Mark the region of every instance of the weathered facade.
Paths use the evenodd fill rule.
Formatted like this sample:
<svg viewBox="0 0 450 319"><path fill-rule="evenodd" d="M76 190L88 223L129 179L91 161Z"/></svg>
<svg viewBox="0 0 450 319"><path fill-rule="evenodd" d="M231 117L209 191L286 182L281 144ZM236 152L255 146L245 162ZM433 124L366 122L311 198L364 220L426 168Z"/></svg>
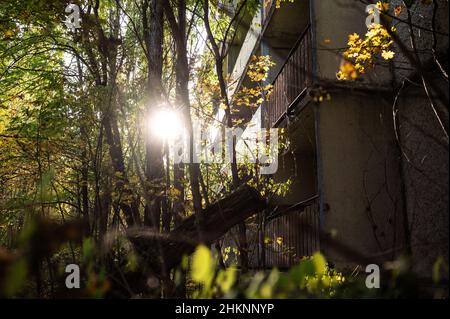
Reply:
<svg viewBox="0 0 450 319"><path fill-rule="evenodd" d="M276 181L293 180L291 191L287 196L278 199L278 210L256 217L259 227L248 231L251 267L288 267L301 257L319 250L324 253L329 261L340 268L354 267L358 262L342 252L343 245L379 264L411 251L416 261L417 270L424 277L430 277L432 265L440 255L448 261L448 144L434 117L427 94L421 86L405 83L406 78L413 78L415 68L398 49L395 61L378 66L359 81L349 83L336 80L336 73L342 61L341 50L346 47L349 34L367 32L365 5L351 0L310 0L284 4L277 10L273 2L265 6L249 21L246 33L240 30L241 35L233 44L228 61L228 71L235 78L242 78L240 85L246 83L245 74L251 55L270 55L277 63L267 82L273 84L273 93L257 113L263 127L286 128L290 143L289 149L280 155L278 172L273 176ZM448 14L436 16L436 26L443 35L448 34ZM429 49L431 33L416 29L418 42ZM413 19L417 26L433 14L433 9L431 5ZM436 47L437 54L448 52L448 35ZM408 31L399 22L398 31L401 41L408 43ZM420 56L429 73L438 67L426 56ZM448 82L430 77L436 86L446 93ZM439 109L444 109L444 126L448 129L448 105L441 105ZM318 102L313 97L329 93L331 98ZM446 1L438 1L441 11L448 5ZM449 98L447 92L439 102ZM448 67L445 57L442 68ZM264 237L273 239L264 243Z"/></svg>

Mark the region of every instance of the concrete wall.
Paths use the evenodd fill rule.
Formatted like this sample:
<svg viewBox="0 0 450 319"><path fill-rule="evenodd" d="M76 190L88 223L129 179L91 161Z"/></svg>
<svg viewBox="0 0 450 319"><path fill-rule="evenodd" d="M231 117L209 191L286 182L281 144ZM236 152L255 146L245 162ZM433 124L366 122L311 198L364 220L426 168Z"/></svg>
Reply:
<svg viewBox="0 0 450 319"><path fill-rule="evenodd" d="M437 57L441 55L447 56L448 52L449 39L448 35L449 25L449 17L448 12L449 8L449 4L447 0L435 0L430 4L425 4L417 0L411 9L412 13L411 18L413 24L422 27L420 28L413 27L414 40L418 55L424 64L433 59L432 48L435 47ZM396 50L396 56L392 63L396 70L396 75L395 80L397 85L400 85L405 76L409 76L411 71L415 71L416 67L410 64L410 62L397 47ZM396 33L404 45L413 53L413 48L411 44L410 29L410 25L394 20L393 24L397 29ZM437 10L435 20L436 39L434 39L432 31L433 27L432 23L434 11L434 5L437 5ZM402 10L398 18L402 20L408 20L407 10ZM402 0L391 0L390 2L392 7L402 4Z"/></svg>
<svg viewBox="0 0 450 319"><path fill-rule="evenodd" d="M402 92L402 98L398 108L398 116L400 140L403 152L403 176L405 184L405 194L407 201L408 220L411 234L411 247L415 262L415 269L422 277L430 277L433 265L439 256L444 257L448 265L449 258L449 161L448 144L435 116L428 99L422 88L411 87ZM441 87L448 87L448 84L441 80ZM435 101L435 106L439 107L439 102ZM446 98L448 102L448 89Z"/></svg>
<svg viewBox="0 0 450 319"><path fill-rule="evenodd" d="M358 1L348 0L311 0L313 15L313 29L315 32L316 43L312 45L316 51L317 61L317 77L321 79L332 80L336 80L336 74L339 68L341 61L340 49L347 47L348 35L354 33L363 34L368 31L365 22L366 18L365 9L365 5Z"/></svg>
<svg viewBox="0 0 450 319"><path fill-rule="evenodd" d="M403 250L403 230L400 163L393 130L390 102L359 92L333 91L332 101L321 104L318 111L318 145L321 159L319 168L322 174L321 186L325 210L323 214L323 230L339 242L347 245L365 255L372 257L375 263L390 259L395 256L395 249ZM341 267L350 266L355 264L332 247L322 245L323 250L330 261Z"/></svg>
<svg viewBox="0 0 450 319"><path fill-rule="evenodd" d="M288 127L287 132L289 143L289 148L279 160L279 168L277 174L273 177L277 181L284 181L291 179L293 182L290 188L290 192L283 198L279 198L280 204L292 205L310 198L317 194L316 140L314 114L311 104L302 111Z"/></svg>
<svg viewBox="0 0 450 319"><path fill-rule="evenodd" d="M392 101L382 101L394 93L377 94L377 90L396 90L404 79L414 73L415 69L397 48L395 58L392 62L396 76L392 77L388 62L377 66L357 82L351 83L349 87L366 88L367 95L353 91L331 91L332 101L320 105L318 122L324 201L329 207L329 211L324 213L324 227L326 231L337 230L336 238L366 254L373 255L392 249L404 247L402 208L407 216L416 271L422 276L429 277L432 266L438 256L444 256L448 263L448 142L442 140L443 136L421 84L404 90L399 108L399 130L402 146L409 159L401 155L396 143L392 118ZM342 58L336 48L345 48L348 34L356 33L363 35L366 31L364 5L350 0L312 0L316 41L315 46L317 63L316 75L319 82L325 83L331 89ZM412 19L414 24L421 25L424 29L414 28L415 39L422 61L426 67L433 65L431 51L433 44L432 34L425 29L431 29L432 6L417 1ZM448 1L437 0L440 9L437 14L436 29L440 32L448 33ZM393 21L400 39L407 47L411 46L408 25ZM448 52L448 37L437 34L436 53ZM448 103L443 107L434 101L448 131ZM327 247L329 257L344 265L347 260ZM427 75L427 82L440 78L439 69L434 65L436 71ZM443 93L448 91L448 83L444 82L437 85ZM408 19L404 9L399 19ZM392 0L391 6L399 5L401 1ZM442 58L443 67L448 69L448 62ZM416 83L420 83L420 78L415 78ZM448 101L448 95L442 99Z"/></svg>
<svg viewBox="0 0 450 319"><path fill-rule="evenodd" d="M336 80L336 73L342 60L342 48L347 48L348 35L356 33L363 37L367 30L365 22L367 17L365 10L366 5L359 1L347 0L311 0L316 39L315 45L317 60L317 77L326 80ZM366 74L358 80L367 86L381 87L401 84L404 76L407 76L416 69L402 53L395 43L392 48L396 54L392 64L382 60L378 62L375 68L367 70ZM433 5L427 5L417 0L412 8L413 13L411 18L414 25L422 26L414 29L415 40L420 59L424 62L432 58L431 51L434 41L432 32L428 31L432 29ZM448 11L448 0L434 0L439 5L436 17L436 48L437 54L446 53L448 49L448 26L449 22ZM408 49L412 51L409 27L406 23L399 21L408 19L407 10L404 9L398 17L399 20L393 19L390 24L397 29L396 33L400 40ZM393 16L393 9L398 5L402 5L404 1L396 0L390 0L391 8L389 13ZM395 68L395 76L392 76L392 68Z"/></svg>

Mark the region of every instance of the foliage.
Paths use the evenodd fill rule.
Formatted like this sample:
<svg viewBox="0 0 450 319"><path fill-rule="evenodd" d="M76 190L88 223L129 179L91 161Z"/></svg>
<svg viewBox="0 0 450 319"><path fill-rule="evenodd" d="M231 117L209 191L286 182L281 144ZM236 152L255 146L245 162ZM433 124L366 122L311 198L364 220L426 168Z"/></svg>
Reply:
<svg viewBox="0 0 450 319"><path fill-rule="evenodd" d="M275 0L275 5L277 9L279 9L283 3L292 3L296 0ZM273 0L265 0L266 2L266 7L269 3L273 3Z"/></svg>
<svg viewBox="0 0 450 319"><path fill-rule="evenodd" d="M148 1L99 1L96 7L88 0L73 1L83 7L82 28L71 33L63 24L66 1L11 0L0 2L0 172L0 297L153 297L170 296L167 281L179 286L186 285L185 273L193 286L193 296L200 298L268 298L333 297L343 295L356 296L356 290L344 290L350 280L331 268L320 253L299 261L293 268L281 271L277 269L243 274L229 258L240 253L236 247L225 247L221 256L230 267L219 269L217 257L206 246L199 246L191 258L186 256L180 266L164 278L148 276L147 262L137 244L127 239L128 230L145 225L145 235L165 237L186 217L194 214L193 188L196 184L201 191L201 209L228 195L234 188L229 164L200 162L198 182L192 176L197 165L177 165L170 157L173 153L169 146L149 143L148 113L160 99L187 118L199 121L204 132L212 126L220 131L229 125L215 116L222 110L230 110L233 128L245 127L240 112L254 111L266 102L273 88L268 81L270 70L275 64L270 56L252 56L244 80L225 75L226 92L239 82L245 83L226 104L215 67L219 63L226 64L227 55L241 28L246 29L245 20L260 10L260 1L228 1L233 10L212 0L210 18L212 32L222 52L220 57L213 56L210 41L204 41L203 1L186 1L186 22L179 6L173 10L179 25L186 23L187 66L186 83L180 83L180 57L176 50L179 45L164 13L162 45L161 93L156 102L148 97L155 66L148 52L157 44L143 28L156 17L149 15ZM345 60L337 77L342 80L356 79L376 64L377 58L391 60L395 56L390 31L379 25L372 25L364 37L354 34L349 37ZM259 166L247 157L238 166L239 179L256 189L264 199L286 196L293 182L289 177L279 183L270 177L260 175ZM68 292L64 285L64 266L70 263L81 265L83 288L78 292ZM310 93L313 101L318 103L330 99L330 94L320 87L313 87ZM289 150L289 140L285 131L280 129L280 152ZM277 243L285 254L291 253L281 237L268 239L266 244ZM446 264L441 259L435 265L433 275L437 283ZM254 215L245 224L250 230L259 227ZM160 161L162 170L152 175L150 166ZM278 8L294 0L269 1ZM239 18L230 14L243 4ZM386 12L390 7L379 1L379 8ZM132 212L132 225L125 211L128 207ZM188 86L188 92L179 92L182 85ZM268 152L270 147L261 147L261 153ZM395 7L395 14L401 14L401 7ZM160 214L150 213L154 206ZM153 162L152 154L159 154Z"/></svg>
<svg viewBox="0 0 450 319"><path fill-rule="evenodd" d="M349 35L347 43L348 47L343 54L344 61L341 64L340 69L336 75L339 80L355 80L366 73L366 71L373 68L379 59L388 61L394 59L395 56L394 41L391 35L397 32L396 26L389 26L392 22L394 17L399 17L402 13L405 6L408 11L416 1L403 1L402 4L393 7L389 2L383 1L377 1L376 6L380 14L381 24L372 23L368 28L368 32L362 37L356 33ZM420 1L421 4L427 6L432 4L432 1ZM372 15L375 12L367 12Z"/></svg>
<svg viewBox="0 0 450 319"><path fill-rule="evenodd" d="M192 257L191 276L194 282L201 285L200 289L194 293L194 297L207 298L218 297L233 298L242 295L249 299L258 298L295 298L311 296L324 297L329 297L333 296L335 289L346 280L340 273L329 268L323 256L319 253L314 254L311 258L305 258L287 272L281 272L275 268L268 273L259 272L249 275L241 275L238 281L238 271L235 267L230 267L226 269L218 269L215 266L215 261L210 250L204 246L199 246Z"/></svg>
<svg viewBox="0 0 450 319"><path fill-rule="evenodd" d="M365 73L367 69L375 67L376 57L380 55L385 60L393 59L395 54L391 49L393 41L390 35L383 24L373 24L368 27L369 29L364 38L355 33L348 36L348 49L343 53L345 60L340 67L340 71L336 74L339 80L355 80L361 75ZM378 10L383 14L389 10L389 3L378 1L377 6ZM395 28L391 27L391 32L395 32Z"/></svg>
<svg viewBox="0 0 450 319"><path fill-rule="evenodd" d="M212 252L205 246L199 246L193 256L190 275L195 285L193 294L193 298L246 298L250 299L321 298L388 298L417 297L420 290L417 285L419 280L410 268L410 260L401 258L391 263L386 264L385 268L390 270L383 275L383 289L368 289L365 284L366 273L354 271L344 274L331 268L322 254L316 253L312 256L301 259L297 264L287 270L281 271L275 268L264 271L257 271L244 274L233 266L225 269L220 269L217 265L217 260ZM440 261L436 261L436 268L440 267ZM427 292L422 291L423 296L428 295Z"/></svg>
<svg viewBox="0 0 450 319"><path fill-rule="evenodd" d="M264 102L265 102L270 95L274 85L265 83L268 77L270 69L275 65L270 56L252 56L247 72L247 76L251 84L249 87L243 86L234 96L236 106L248 106L257 109Z"/></svg>

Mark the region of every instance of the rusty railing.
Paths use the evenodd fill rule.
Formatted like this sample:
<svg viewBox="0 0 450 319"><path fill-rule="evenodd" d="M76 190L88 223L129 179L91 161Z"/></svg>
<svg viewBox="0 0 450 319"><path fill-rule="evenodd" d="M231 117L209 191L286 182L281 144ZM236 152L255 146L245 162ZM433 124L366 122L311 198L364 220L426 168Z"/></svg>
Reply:
<svg viewBox="0 0 450 319"><path fill-rule="evenodd" d="M270 127L276 127L286 114L290 107L296 103L302 97L311 81L312 66L311 53L311 29L309 24L298 40L288 56L283 66L273 81L273 90L266 103L267 107L268 123Z"/></svg>
<svg viewBox="0 0 450 319"><path fill-rule="evenodd" d="M273 218L268 221L264 230L265 238L271 239L271 242L265 246L265 267L275 267L285 268L290 267L299 262L300 258L311 255L320 250L319 217L319 203L318 196L315 196L297 208L290 209L289 212Z"/></svg>

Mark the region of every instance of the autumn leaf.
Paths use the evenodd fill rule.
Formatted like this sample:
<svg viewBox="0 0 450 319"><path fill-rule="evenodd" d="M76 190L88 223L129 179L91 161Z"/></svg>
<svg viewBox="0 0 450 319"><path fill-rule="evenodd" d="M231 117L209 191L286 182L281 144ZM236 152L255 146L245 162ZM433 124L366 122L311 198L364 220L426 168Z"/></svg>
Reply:
<svg viewBox="0 0 450 319"><path fill-rule="evenodd" d="M394 12L394 13L396 17L400 16L400 15L402 11L402 7L403 6L399 5L395 7Z"/></svg>
<svg viewBox="0 0 450 319"><path fill-rule="evenodd" d="M210 250L204 245L199 245L194 253L192 261L192 279L198 283L202 283L207 285L211 283L214 275L213 267L214 267L212 258Z"/></svg>
<svg viewBox="0 0 450 319"><path fill-rule="evenodd" d="M4 39L6 40L10 39L14 36L14 32L12 30L8 30L4 32Z"/></svg>
<svg viewBox="0 0 450 319"><path fill-rule="evenodd" d="M283 238L281 237L277 237L276 241L278 245L282 245L283 243Z"/></svg>
<svg viewBox="0 0 450 319"><path fill-rule="evenodd" d="M386 60L393 59L395 54L393 51L383 51L382 53L382 57Z"/></svg>

